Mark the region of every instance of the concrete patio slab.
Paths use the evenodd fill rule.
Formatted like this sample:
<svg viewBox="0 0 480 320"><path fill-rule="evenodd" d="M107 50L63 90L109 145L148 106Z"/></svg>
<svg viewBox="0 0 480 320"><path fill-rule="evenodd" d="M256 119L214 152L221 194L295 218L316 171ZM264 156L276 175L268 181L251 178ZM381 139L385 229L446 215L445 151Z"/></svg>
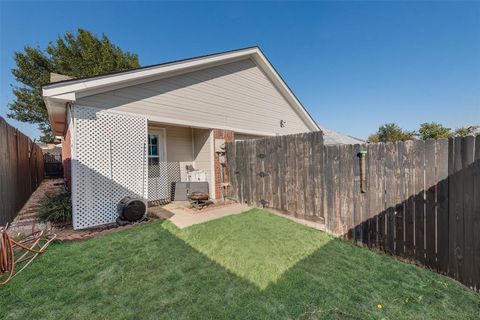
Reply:
<svg viewBox="0 0 480 320"><path fill-rule="evenodd" d="M251 207L241 204L234 203L206 210L201 210L191 214L191 210L187 210L184 203L175 202L161 207L149 208L149 211L161 218L167 219L174 223L178 228L182 229L193 225L202 223L227 216L241 213L252 209Z"/></svg>

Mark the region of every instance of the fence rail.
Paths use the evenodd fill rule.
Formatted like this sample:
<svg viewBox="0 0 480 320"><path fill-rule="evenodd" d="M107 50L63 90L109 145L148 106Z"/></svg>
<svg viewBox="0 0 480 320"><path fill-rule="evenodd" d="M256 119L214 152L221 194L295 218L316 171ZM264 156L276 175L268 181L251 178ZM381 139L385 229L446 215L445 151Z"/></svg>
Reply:
<svg viewBox="0 0 480 320"><path fill-rule="evenodd" d="M42 150L31 140L17 129L11 126L0 116L0 226L12 221L18 212L26 202L29 197L42 181L44 176L44 168Z"/></svg>
<svg viewBox="0 0 480 320"><path fill-rule="evenodd" d="M478 291L480 287L480 137L454 138L450 139L355 145L324 145L320 132L303 134L242 141L227 145L228 168L232 186L230 196L250 205L270 207L304 219L323 221L328 232L350 239L358 244L378 248L394 255L414 260L437 271L448 275Z"/></svg>

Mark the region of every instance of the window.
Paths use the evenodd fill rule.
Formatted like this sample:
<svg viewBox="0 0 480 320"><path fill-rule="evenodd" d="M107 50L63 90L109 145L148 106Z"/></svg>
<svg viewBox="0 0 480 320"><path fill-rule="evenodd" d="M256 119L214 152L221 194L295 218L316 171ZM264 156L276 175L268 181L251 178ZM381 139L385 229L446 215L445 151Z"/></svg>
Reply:
<svg viewBox="0 0 480 320"><path fill-rule="evenodd" d="M158 165L159 163L159 148L158 144L159 136L156 134L149 134L148 137L148 148L149 162L148 160L149 165Z"/></svg>
<svg viewBox="0 0 480 320"><path fill-rule="evenodd" d="M149 134L148 137L148 141L149 141L148 145L149 155L151 157L157 157L159 156L158 149L158 135L153 134Z"/></svg>

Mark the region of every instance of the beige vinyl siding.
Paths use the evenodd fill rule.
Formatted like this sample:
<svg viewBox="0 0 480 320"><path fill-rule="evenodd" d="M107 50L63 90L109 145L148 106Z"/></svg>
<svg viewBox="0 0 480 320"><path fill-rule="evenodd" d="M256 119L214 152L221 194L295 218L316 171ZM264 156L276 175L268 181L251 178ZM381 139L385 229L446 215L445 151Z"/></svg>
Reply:
<svg viewBox="0 0 480 320"><path fill-rule="evenodd" d="M166 132L166 138L167 162L171 163L174 162L178 162L180 167L181 180L186 182L187 176L186 165L193 165L192 129L187 127L165 125L159 124L150 124L148 129L164 128Z"/></svg>
<svg viewBox="0 0 480 320"><path fill-rule="evenodd" d="M209 189L211 194L213 189L212 182L212 165L211 142L211 130L203 129L193 129L193 138L194 142L193 146L194 158L194 165L195 169L200 170L204 170L206 174L206 178L209 183Z"/></svg>
<svg viewBox="0 0 480 320"><path fill-rule="evenodd" d="M200 123L203 128L230 128L238 132L249 133L258 132L274 134L288 134L309 131L308 127L261 70L256 65L251 59L247 59L184 74L123 88L82 98L77 101L78 104L131 113L136 113L144 115L151 120L157 119L168 119L172 124L176 120L191 123ZM280 120L286 121L286 127L280 128Z"/></svg>

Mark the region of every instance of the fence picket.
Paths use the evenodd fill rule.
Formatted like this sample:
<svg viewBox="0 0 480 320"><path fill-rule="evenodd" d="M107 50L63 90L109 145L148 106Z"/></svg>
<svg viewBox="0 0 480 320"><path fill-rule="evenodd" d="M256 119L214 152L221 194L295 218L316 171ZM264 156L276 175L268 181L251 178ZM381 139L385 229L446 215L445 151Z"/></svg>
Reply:
<svg viewBox="0 0 480 320"><path fill-rule="evenodd" d="M431 139L430 139L425 142L425 247L426 265L434 269L436 262L436 206L435 202L436 194L436 175L435 171L436 165L436 156L435 149L436 141Z"/></svg>
<svg viewBox="0 0 480 320"><path fill-rule="evenodd" d="M464 248L462 266L463 281L467 286L472 287L475 285L474 276L474 255L472 253L474 249L473 239L473 234L475 233L474 226L474 216L475 212L473 207L474 203L474 182L473 178L474 172L474 160L475 136L469 136L462 139L462 165L463 199L464 208L463 206L464 224L463 230L464 238Z"/></svg>
<svg viewBox="0 0 480 320"><path fill-rule="evenodd" d="M424 191L425 191L424 178L425 145L424 141L414 141L414 149L415 159L414 158L415 174L414 191L415 199L415 257L417 261L424 263L425 259L425 210Z"/></svg>
<svg viewBox="0 0 480 320"><path fill-rule="evenodd" d="M404 208L404 204L405 176L404 158L405 154L405 142L397 142L395 146L396 148L395 167L395 179L394 183L395 197L395 205L394 209L395 219L395 254L400 256L404 256L405 240L404 233L405 213Z"/></svg>
<svg viewBox="0 0 480 320"><path fill-rule="evenodd" d="M475 152L473 168L473 183L474 187L473 194L473 211L474 215L473 220L473 226L474 230L473 237L473 252L474 256L473 258L475 286L476 290L480 291L480 225L480 136L477 136L475 142Z"/></svg>
<svg viewBox="0 0 480 320"><path fill-rule="evenodd" d="M414 248L415 226L414 222L415 218L415 172L414 157L415 159L414 150L414 141L405 141L404 157L405 179L404 210L405 230L404 242L405 246L405 256L410 257L414 257Z"/></svg>
<svg viewBox="0 0 480 320"><path fill-rule="evenodd" d="M441 272L448 273L449 249L449 201L448 196L449 192L448 173L448 159L449 155L448 144L449 143L447 139L442 139L437 141L437 153L436 157L437 161L436 163L437 171L436 201L437 207L437 267Z"/></svg>

